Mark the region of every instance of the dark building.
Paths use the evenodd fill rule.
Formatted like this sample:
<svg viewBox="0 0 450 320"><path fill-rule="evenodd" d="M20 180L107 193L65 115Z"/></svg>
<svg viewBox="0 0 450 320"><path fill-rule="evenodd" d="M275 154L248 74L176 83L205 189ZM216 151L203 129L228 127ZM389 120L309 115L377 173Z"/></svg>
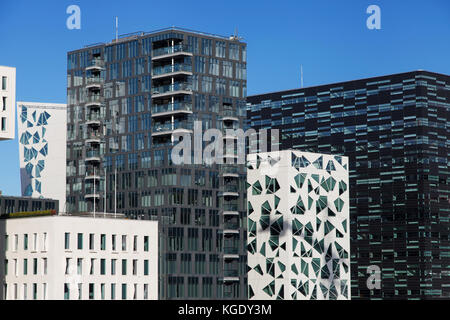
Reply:
<svg viewBox="0 0 450 320"><path fill-rule="evenodd" d="M200 163L177 165L172 161L171 150L178 140L173 133L193 133L195 120L201 122L203 130L212 129L243 128L246 114L246 45L236 37L225 37L177 28L171 28L148 33L140 32L123 36L109 43L96 44L68 53L67 212L120 212L132 218L158 220L160 227L160 269L159 299L199 299L224 298L243 299L247 297L246 266L246 246L245 167L236 164L237 144L233 150L224 150L224 158L229 159L226 165Z"/></svg>
<svg viewBox="0 0 450 320"><path fill-rule="evenodd" d="M450 298L450 207L449 203L450 181L449 167L450 141L450 76L423 71L414 71L405 73L252 96L247 99L248 125L255 129L280 129L280 150L292 148L298 150L349 156L350 167L351 265L353 299L425 299ZM368 289L366 282L368 277L367 268L372 265L379 266L381 273L381 289Z"/></svg>
<svg viewBox="0 0 450 320"><path fill-rule="evenodd" d="M59 210L59 201L51 199L44 199L24 197L20 197L6 196L0 195L0 217L15 213L29 213L33 212L54 211L57 213Z"/></svg>

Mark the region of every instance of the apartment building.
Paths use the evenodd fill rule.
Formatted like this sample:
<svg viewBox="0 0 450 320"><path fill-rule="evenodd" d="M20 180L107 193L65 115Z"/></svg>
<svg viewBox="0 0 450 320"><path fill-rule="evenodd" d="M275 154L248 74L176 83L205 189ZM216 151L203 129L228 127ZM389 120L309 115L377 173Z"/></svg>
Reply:
<svg viewBox="0 0 450 320"><path fill-rule="evenodd" d="M0 134L0 140L9 140L14 139L15 135L15 121L16 77L16 70L14 67L0 66Z"/></svg>

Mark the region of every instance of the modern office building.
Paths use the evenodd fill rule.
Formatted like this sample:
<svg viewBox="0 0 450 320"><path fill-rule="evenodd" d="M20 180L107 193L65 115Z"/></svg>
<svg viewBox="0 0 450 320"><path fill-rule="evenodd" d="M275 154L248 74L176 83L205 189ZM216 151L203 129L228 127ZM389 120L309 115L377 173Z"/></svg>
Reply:
<svg viewBox="0 0 450 320"><path fill-rule="evenodd" d="M28 213L35 212L33 213L40 212L47 213L53 210L56 214L59 210L59 204L58 200L42 198L19 197L0 195L0 217L5 216L12 214Z"/></svg>
<svg viewBox="0 0 450 320"><path fill-rule="evenodd" d="M15 115L16 83L16 70L14 67L0 66L0 134L0 140L7 140L14 139L15 135Z"/></svg>
<svg viewBox="0 0 450 320"><path fill-rule="evenodd" d="M58 200L61 211L65 213L66 187L66 135L67 129L66 125L67 117L65 104L38 103L30 102L17 102L18 133L19 141L19 150L21 181L22 196L37 198L49 198Z"/></svg>
<svg viewBox="0 0 450 320"><path fill-rule="evenodd" d="M225 165L201 163L179 165L172 162L171 149L179 140L176 135L193 133L195 121L199 121L203 130L214 128L221 130L243 127L246 113L245 103L246 91L246 45L236 37L225 37L177 28L171 28L153 32L129 34L107 43L95 44L68 53L67 205L67 212L119 212L135 218L156 220L160 221L160 299L199 299L224 298L243 299L247 298L246 267L246 249L245 165L236 165L236 141L231 149L224 150ZM201 139L191 142L203 147L208 143ZM225 140L237 140L231 136L225 136Z"/></svg>
<svg viewBox="0 0 450 320"><path fill-rule="evenodd" d="M248 156L247 174L248 216L248 266L249 298L259 300L333 300L350 299L350 263L348 161L347 157L311 153L292 150L264 153L255 153Z"/></svg>
<svg viewBox="0 0 450 320"><path fill-rule="evenodd" d="M248 122L253 129L278 128L280 132L280 149L292 148L304 151L342 155L349 157L350 193L350 215L352 299L448 299L450 295L450 238L449 204L450 180L449 167L450 76L424 71L414 71L405 73L265 94L248 97ZM373 277L380 276L380 289L374 286L367 287L368 269L371 265L372 270L379 268L380 272Z"/></svg>
<svg viewBox="0 0 450 320"><path fill-rule="evenodd" d="M115 219L110 214L105 217L102 213L96 217L86 216L50 216L11 218L0 220L0 247L3 257L0 268L1 294L0 299L13 300L156 300L158 291L158 229L156 221L141 221L119 218Z"/></svg>

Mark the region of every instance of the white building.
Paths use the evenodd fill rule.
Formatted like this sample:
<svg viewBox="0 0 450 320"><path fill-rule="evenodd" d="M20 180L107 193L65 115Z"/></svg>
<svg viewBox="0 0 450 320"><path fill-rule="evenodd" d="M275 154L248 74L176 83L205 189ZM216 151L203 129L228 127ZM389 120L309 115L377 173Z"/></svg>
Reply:
<svg viewBox="0 0 450 320"><path fill-rule="evenodd" d="M59 207L61 212L65 212L66 192L66 150L67 112L65 104L38 103L28 102L17 102L17 109L21 182L22 196L38 198L50 198L59 200Z"/></svg>
<svg viewBox="0 0 450 320"><path fill-rule="evenodd" d="M102 218L100 213L96 218L81 216L55 216L0 219L0 256L2 260L0 267L1 294L0 299L17 300L56 300L121 299L156 300L158 296L158 227L157 221L129 220L118 218Z"/></svg>
<svg viewBox="0 0 450 320"><path fill-rule="evenodd" d="M287 150L278 152L252 154L248 156L248 259L249 271L248 275L249 299L274 299L297 300L322 299L350 299L350 270L348 158L346 157Z"/></svg>
<svg viewBox="0 0 450 320"><path fill-rule="evenodd" d="M0 66L0 141L3 140L14 139L15 135L15 110L16 88L16 69L13 67Z"/></svg>

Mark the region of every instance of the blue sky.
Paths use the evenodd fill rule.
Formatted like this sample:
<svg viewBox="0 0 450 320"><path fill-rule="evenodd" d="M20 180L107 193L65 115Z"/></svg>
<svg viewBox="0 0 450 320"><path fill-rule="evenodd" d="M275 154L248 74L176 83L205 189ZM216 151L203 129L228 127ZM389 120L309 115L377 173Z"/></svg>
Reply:
<svg viewBox="0 0 450 320"><path fill-rule="evenodd" d="M175 26L229 36L237 29L248 45L248 95L254 94L300 87L300 64L304 71L304 85L308 86L420 69L450 74L450 0L407 1L349 0L344 1L326 0L280 0L276 1L226 0L167 1L139 0L115 1L98 0L92 1L60 0L48 1L0 0L0 64L17 67L17 100L60 103L66 103L66 52L93 43L110 41L114 36L114 17L119 15L119 34L140 31L150 31L171 26ZM1 142L0 173L0 190L9 195L20 195L20 183L17 135L14 141ZM66 8L73 3L81 7L81 30L67 30L66 25ZM366 26L366 8L373 3L381 8L381 30L369 30Z"/></svg>

